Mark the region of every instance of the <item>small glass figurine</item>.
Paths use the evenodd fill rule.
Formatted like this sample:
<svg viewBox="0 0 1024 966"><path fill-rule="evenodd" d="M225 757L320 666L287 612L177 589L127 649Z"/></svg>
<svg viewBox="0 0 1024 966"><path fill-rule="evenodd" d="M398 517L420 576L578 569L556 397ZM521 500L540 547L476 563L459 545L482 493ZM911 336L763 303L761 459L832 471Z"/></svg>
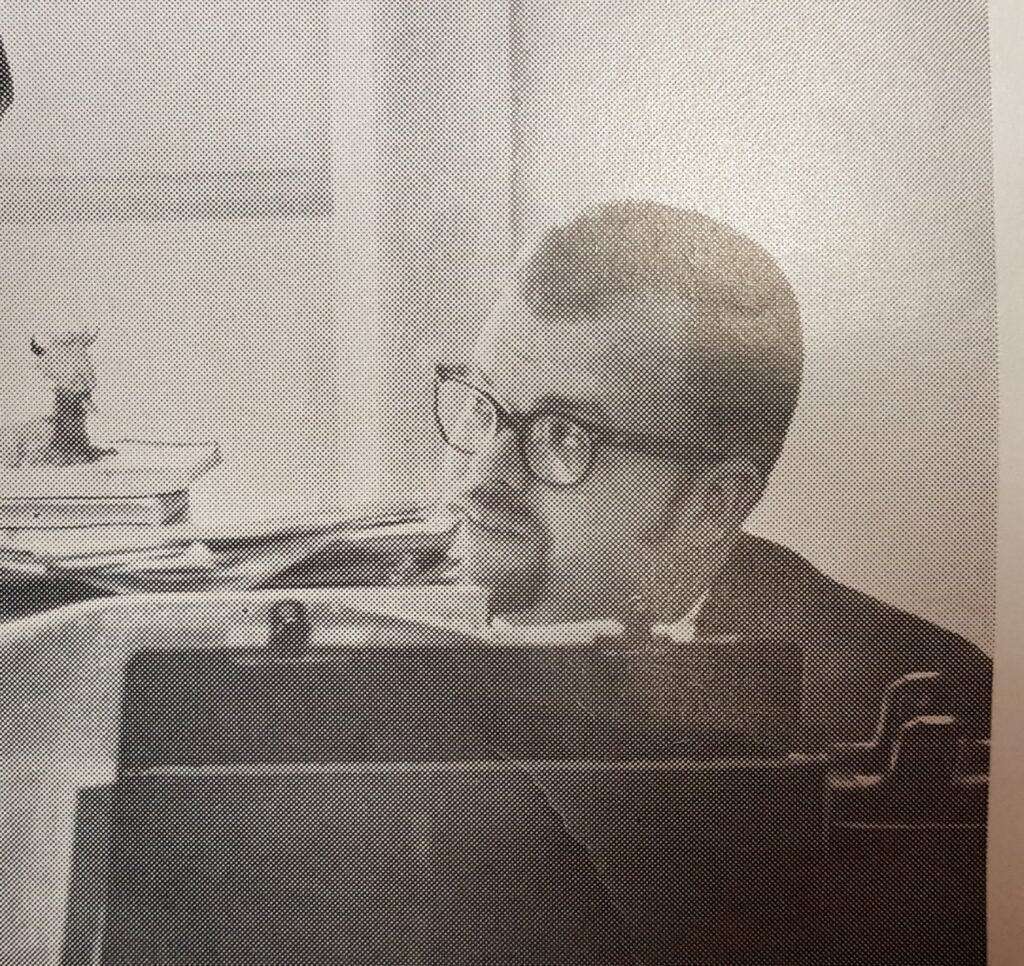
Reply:
<svg viewBox="0 0 1024 966"><path fill-rule="evenodd" d="M89 352L98 335L95 327L86 329L55 329L36 332L31 337L29 346L38 370L53 386L54 406L51 414L0 429L0 466L9 469L49 466L70 466L94 462L113 451L91 445L86 420L89 412L95 409L91 396L96 382L95 372Z"/></svg>

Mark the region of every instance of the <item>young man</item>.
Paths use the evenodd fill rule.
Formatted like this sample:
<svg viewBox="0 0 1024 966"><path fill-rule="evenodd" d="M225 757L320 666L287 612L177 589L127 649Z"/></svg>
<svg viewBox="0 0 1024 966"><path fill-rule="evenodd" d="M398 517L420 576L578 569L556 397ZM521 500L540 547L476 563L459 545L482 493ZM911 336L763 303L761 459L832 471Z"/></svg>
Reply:
<svg viewBox="0 0 1024 966"><path fill-rule="evenodd" d="M434 394L438 427L455 454L451 509L459 521L451 553L456 579L489 587L492 609L506 620L532 623L641 618L676 638L734 636L799 642L804 653L804 726L836 740L869 733L886 685L906 672L941 671L947 707L962 715L965 728L985 733L990 687L989 659L963 639L827 578L794 552L742 531L780 451L799 393L803 353L799 312L792 289L771 257L749 239L703 215L652 203L622 202L602 205L549 232L521 263L481 335L471 367L439 370Z"/></svg>

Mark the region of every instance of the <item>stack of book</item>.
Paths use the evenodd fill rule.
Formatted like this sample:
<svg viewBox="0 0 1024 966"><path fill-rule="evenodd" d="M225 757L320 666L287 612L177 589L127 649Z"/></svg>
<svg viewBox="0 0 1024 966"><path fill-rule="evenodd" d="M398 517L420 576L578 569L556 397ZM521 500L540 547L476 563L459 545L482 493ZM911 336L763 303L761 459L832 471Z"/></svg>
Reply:
<svg viewBox="0 0 1024 966"><path fill-rule="evenodd" d="M36 545L48 547L58 556L86 539L119 545L127 538L186 522L189 511L189 487L198 477L221 461L217 444L179 445L127 440L104 444L108 452L95 462L62 466L34 466L0 470L0 583L6 584L49 574L53 569L48 553L36 553Z"/></svg>
<svg viewBox="0 0 1024 966"><path fill-rule="evenodd" d="M163 525L185 521L189 507L188 490L192 482L221 460L216 444L188 446L171 445L125 440L110 445L111 452L95 462L69 466L42 466L0 471L0 530L40 530Z"/></svg>

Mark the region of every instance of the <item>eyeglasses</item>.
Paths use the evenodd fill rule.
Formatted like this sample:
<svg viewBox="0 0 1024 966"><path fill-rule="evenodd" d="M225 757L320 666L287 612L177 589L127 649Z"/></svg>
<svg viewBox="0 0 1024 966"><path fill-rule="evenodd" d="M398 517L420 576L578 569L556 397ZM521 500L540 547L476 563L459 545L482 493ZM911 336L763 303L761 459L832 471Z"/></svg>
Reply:
<svg viewBox="0 0 1024 966"><path fill-rule="evenodd" d="M692 459L696 456L710 459L727 457L701 448L620 431L554 410L543 409L528 413L510 411L504 408L488 393L470 383L460 371L439 365L434 384L434 415L440 433L449 446L465 455L475 455L492 443L504 428L510 428L517 438L525 464L532 475L545 484L555 487L571 487L580 483L592 469L597 451L603 446L613 446L646 455L676 460Z"/></svg>

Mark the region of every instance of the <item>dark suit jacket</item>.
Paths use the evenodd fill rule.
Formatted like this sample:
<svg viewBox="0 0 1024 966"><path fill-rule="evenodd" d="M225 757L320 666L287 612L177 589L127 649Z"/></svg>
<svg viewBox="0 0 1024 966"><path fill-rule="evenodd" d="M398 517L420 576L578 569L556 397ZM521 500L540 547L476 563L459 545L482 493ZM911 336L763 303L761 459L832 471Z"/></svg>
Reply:
<svg viewBox="0 0 1024 966"><path fill-rule="evenodd" d="M987 737L991 688L991 661L980 649L963 638L830 579L795 552L763 539L743 534L697 617L697 636L736 636L792 641L800 645L804 656L804 731L809 735L845 740L867 738L874 727L884 689L893 679L913 671L939 671L943 676L938 712L955 713L967 733Z"/></svg>

